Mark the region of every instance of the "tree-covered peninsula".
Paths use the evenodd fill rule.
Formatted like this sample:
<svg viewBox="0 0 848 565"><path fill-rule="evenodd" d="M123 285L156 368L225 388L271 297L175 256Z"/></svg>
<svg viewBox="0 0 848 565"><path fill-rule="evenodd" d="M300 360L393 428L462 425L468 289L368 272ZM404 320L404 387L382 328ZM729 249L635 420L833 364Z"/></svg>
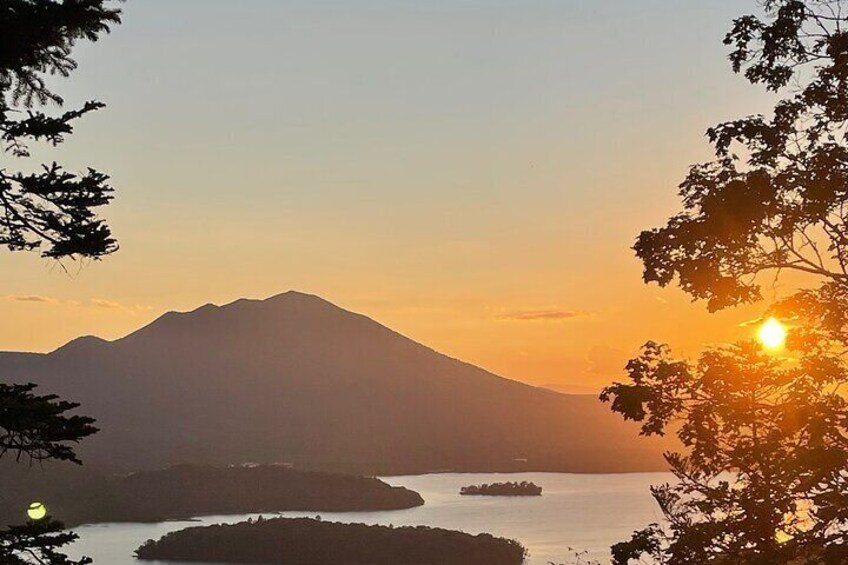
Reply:
<svg viewBox="0 0 848 565"><path fill-rule="evenodd" d="M182 465L160 470L141 472L123 476L107 476L95 473L82 472L71 475L51 472L35 483L30 474L8 477L13 484L14 501L0 509L0 520L12 520L33 500L39 500L68 524L107 522L154 522L172 519L183 519L202 515L292 511L340 512L347 511L378 511L404 509L422 505L424 501L418 493L402 487L393 487L376 478L293 469L275 465L222 467L191 465Z"/></svg>

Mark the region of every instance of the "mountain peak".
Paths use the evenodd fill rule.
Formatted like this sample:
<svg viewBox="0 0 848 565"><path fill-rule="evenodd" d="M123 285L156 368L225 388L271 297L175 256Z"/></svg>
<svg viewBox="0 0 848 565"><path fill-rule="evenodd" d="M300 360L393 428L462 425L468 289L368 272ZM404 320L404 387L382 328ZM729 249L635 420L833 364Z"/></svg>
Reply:
<svg viewBox="0 0 848 565"><path fill-rule="evenodd" d="M323 300L318 296L310 293L306 293L292 289L287 291L276 294L264 299L264 301L271 301L285 299L314 299Z"/></svg>
<svg viewBox="0 0 848 565"><path fill-rule="evenodd" d="M240 337L250 340L266 341L274 338L274 334L284 325L293 332L317 325L334 325L342 320L360 320L365 317L343 309L316 295L291 290L263 299L242 298L220 306L210 303L189 311L169 311L145 326L117 341L123 343L152 340L163 340L172 341L184 338L194 342L215 335L233 342Z"/></svg>
<svg viewBox="0 0 848 565"><path fill-rule="evenodd" d="M93 335L87 335L76 338L53 351L53 354L66 354L74 352L86 351L97 347L101 345L109 343L107 340Z"/></svg>
<svg viewBox="0 0 848 565"><path fill-rule="evenodd" d="M320 304L334 306L331 302L317 295L294 290L288 290L288 291L271 296L258 302L271 303L281 303Z"/></svg>
<svg viewBox="0 0 848 565"><path fill-rule="evenodd" d="M334 306L335 305L317 295L294 290L293 289L264 298L240 298L226 304L220 305L209 303L190 311L184 312L179 312L171 311L164 315L173 314L182 316L187 315L207 313L220 310L230 310L236 308L247 306L282 304L320 304Z"/></svg>

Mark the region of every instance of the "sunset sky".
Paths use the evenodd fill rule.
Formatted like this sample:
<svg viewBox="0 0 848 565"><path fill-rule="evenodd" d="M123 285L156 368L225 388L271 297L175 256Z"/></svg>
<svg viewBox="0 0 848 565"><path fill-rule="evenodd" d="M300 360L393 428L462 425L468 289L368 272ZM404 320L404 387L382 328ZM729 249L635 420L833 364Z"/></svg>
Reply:
<svg viewBox="0 0 848 565"><path fill-rule="evenodd" d="M665 341L691 355L707 344L749 335L753 329L737 325L758 315L764 305L712 315L676 290L642 285L640 266L629 247L640 230L658 225L679 208L675 190L690 164L711 157L703 131L716 122L768 110L770 97L731 73L721 41L731 19L749 9L751 2L587 1L474 0L405 1L147 0L124 3L124 23L103 41L78 48L79 71L54 85L71 107L96 97L109 107L85 118L63 148L36 152L38 160L57 160L72 168L96 167L111 174L118 195L104 213L123 247L102 262L65 265L70 274L33 254L0 253L0 350L49 351L82 334L118 338L169 310L189 310L209 302L221 304L243 297L262 298L291 289L317 294L343 307L367 315L420 342L503 375L537 384L556 383L596 388L614 378L629 355L648 339ZM768 288L769 299L785 291Z"/></svg>

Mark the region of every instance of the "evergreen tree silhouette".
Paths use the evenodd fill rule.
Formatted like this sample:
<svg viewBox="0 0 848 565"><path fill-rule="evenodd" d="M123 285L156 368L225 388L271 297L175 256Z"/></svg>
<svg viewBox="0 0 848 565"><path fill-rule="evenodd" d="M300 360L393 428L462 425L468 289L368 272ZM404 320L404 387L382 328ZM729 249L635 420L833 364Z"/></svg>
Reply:
<svg viewBox="0 0 848 565"><path fill-rule="evenodd" d="M47 86L46 77L52 75L67 76L77 66L70 53L78 40L94 41L120 22L120 11L104 0L0 0L0 147L5 158L24 159L30 157L30 144L40 142L55 146L73 131L73 124L80 117L104 106L98 101L87 102L80 108L50 115L42 109L50 105L61 107L64 100ZM54 162L42 165L39 173L25 173L12 170L5 163L0 169L0 244L12 251L39 251L43 257L57 260L96 259L115 251L118 247L108 227L96 214L95 210L111 201L112 191L108 176L93 169L75 175ZM12 455L19 461L63 460L81 464L71 445L96 431L91 418L68 414L78 405L50 395L36 395L32 384L0 385L0 456ZM72 532L64 532L62 523L48 517L0 531L0 563L14 565L35 563L57 565L81 565L92 562L87 557L73 562L59 549L77 538Z"/></svg>

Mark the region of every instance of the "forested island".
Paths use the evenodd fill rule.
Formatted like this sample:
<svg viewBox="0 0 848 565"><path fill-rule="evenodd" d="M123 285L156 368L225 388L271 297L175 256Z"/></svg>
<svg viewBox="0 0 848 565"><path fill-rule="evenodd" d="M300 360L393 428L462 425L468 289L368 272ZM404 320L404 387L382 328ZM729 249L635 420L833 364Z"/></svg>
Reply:
<svg viewBox="0 0 848 565"><path fill-rule="evenodd" d="M248 564L273 564L324 565L338 563L378 565L418 565L429 563L444 565L521 565L527 552L520 543L486 534L472 535L461 532L429 527L399 527L337 523L305 518L278 518L263 520L189 528L168 534L157 541L149 540L135 551L138 559L155 560L195 561Z"/></svg>
<svg viewBox="0 0 848 565"><path fill-rule="evenodd" d="M542 487L538 486L531 482L523 481L521 482L510 482L465 486L460 489L460 495L508 496L540 496L542 493Z"/></svg>
<svg viewBox="0 0 848 565"><path fill-rule="evenodd" d="M154 522L214 514L232 514L286 511L321 511L326 512L395 510L419 506L425 503L418 493L402 487L393 487L376 478L291 469L283 466L241 466L225 467L182 465L154 471L141 472L123 476L108 476L79 472L66 478L60 474L28 475L38 480L12 482L16 500L0 511L0 519L10 523L20 522L23 508L33 500L43 501L51 512L70 526L86 523L109 522Z"/></svg>

